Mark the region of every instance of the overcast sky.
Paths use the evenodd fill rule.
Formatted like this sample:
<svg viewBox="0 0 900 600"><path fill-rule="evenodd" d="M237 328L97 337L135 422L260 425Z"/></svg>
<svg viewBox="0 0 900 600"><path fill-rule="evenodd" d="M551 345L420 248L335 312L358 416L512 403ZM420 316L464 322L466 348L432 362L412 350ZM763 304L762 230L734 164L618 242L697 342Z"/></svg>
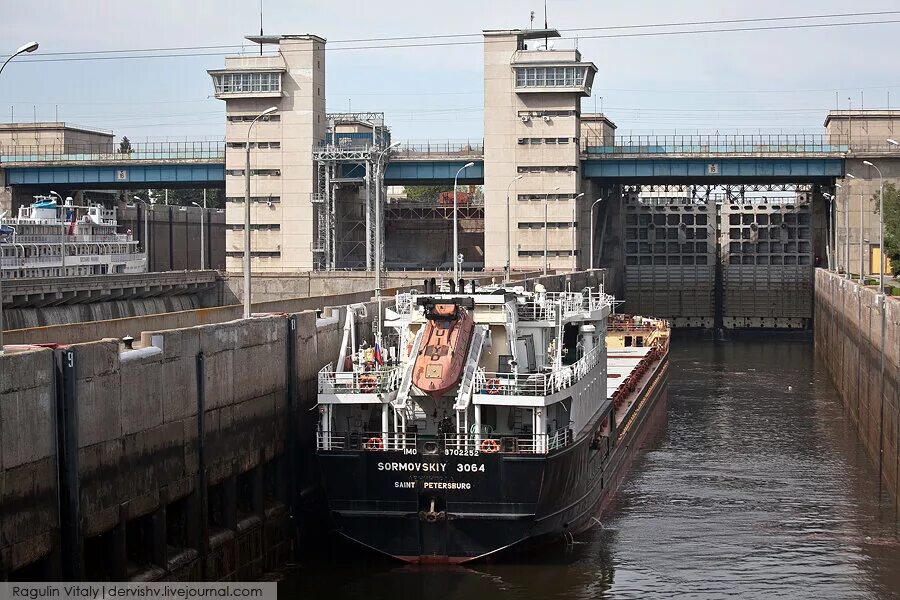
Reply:
<svg viewBox="0 0 900 600"><path fill-rule="evenodd" d="M563 32L564 38L577 36L584 59L598 66L593 98L583 100L585 112L600 107L619 127L619 134L763 131L820 132L826 111L835 107L835 91L842 106L885 108L889 91L894 105L900 105L900 23L862 26L587 40L587 36L613 32ZM33 38L41 43L39 53L11 62L0 79L0 121L9 121L12 106L15 121L58 120L106 128L136 140L220 138L224 129L224 103L214 99L206 69L223 67L226 48L186 51L176 58L76 60L51 53L85 51L235 45L259 28L258 0L4 0L0 22L0 55ZM417 48L341 50L333 42L326 56L328 111L361 110L385 111L396 140L482 138L482 48L480 43ZM531 9L537 12L536 25L543 24L543 4L538 0L458 0L454 2L265 0L265 33L315 33L332 41L376 37L478 33L481 29L527 27ZM824 0L757 0L753 2L642 0L623 1L549 0L549 26L564 29L678 22L900 10L898 0L860 0L853 3ZM900 19L900 15L843 18L847 21ZM558 48L573 44L575 40L560 40Z"/></svg>

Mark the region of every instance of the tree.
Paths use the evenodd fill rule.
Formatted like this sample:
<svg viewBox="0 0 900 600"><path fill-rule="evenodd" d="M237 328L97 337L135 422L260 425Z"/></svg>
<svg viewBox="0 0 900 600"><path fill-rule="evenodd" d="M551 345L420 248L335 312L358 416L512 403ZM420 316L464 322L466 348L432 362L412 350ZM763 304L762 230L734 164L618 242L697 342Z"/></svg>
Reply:
<svg viewBox="0 0 900 600"><path fill-rule="evenodd" d="M119 149L119 153L126 154L130 154L132 151L132 147L130 141L127 136L123 136L120 142Z"/></svg>
<svg viewBox="0 0 900 600"><path fill-rule="evenodd" d="M445 187L439 186L410 186L405 188L407 199L415 201L436 201L438 196L442 191L446 191Z"/></svg>
<svg viewBox="0 0 900 600"><path fill-rule="evenodd" d="M884 255L890 259L892 272L895 276L900 274L900 190L892 182L884 186ZM880 200L879 193L875 193L872 199L877 214L880 208Z"/></svg>
<svg viewBox="0 0 900 600"><path fill-rule="evenodd" d="M168 189L168 201L169 205L178 206L191 206L193 202L203 206L203 193L202 189ZM211 209L225 208L225 199L224 190L218 189L207 189L207 207ZM153 199L157 205L161 205L165 203L166 189L155 189L149 191L152 195ZM149 201L147 189L141 189L129 194L129 196L136 196L145 201Z"/></svg>

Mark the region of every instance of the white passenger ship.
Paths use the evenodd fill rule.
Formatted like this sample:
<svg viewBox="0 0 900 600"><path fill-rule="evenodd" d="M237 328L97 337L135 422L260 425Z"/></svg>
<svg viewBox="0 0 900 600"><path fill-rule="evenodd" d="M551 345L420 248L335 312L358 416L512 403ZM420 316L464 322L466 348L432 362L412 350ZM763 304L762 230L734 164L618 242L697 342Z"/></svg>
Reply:
<svg viewBox="0 0 900 600"><path fill-rule="evenodd" d="M377 346L355 353L354 310L348 308L344 347L336 365L323 367L318 376L319 404L318 457L328 504L337 530L351 540L404 561L460 563L476 559L525 543L587 529L611 496L642 440L659 420L666 393L669 324L659 320L611 316L613 299L599 288L557 293L498 287L463 293L438 293L431 283L423 294L400 294L385 323L396 333L387 338L388 351Z"/></svg>
<svg viewBox="0 0 900 600"><path fill-rule="evenodd" d="M147 271L146 254L138 250L138 241L134 240L130 232L123 234L117 232L116 212L101 205L76 206L69 197L61 206L53 197L35 196L32 205L19 207L17 218L0 218L0 263L4 279L98 275L113 273L138 273Z"/></svg>

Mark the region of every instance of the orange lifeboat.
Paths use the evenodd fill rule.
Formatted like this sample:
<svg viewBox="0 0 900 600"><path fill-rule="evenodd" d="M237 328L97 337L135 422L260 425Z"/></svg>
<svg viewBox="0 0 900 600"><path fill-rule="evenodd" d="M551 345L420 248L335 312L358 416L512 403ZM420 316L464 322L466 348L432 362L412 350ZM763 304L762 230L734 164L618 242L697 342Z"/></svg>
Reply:
<svg viewBox="0 0 900 600"><path fill-rule="evenodd" d="M474 329L474 321L468 310L458 302L450 301L436 301L430 305L426 305L426 328L421 348L415 360L412 383L419 389L437 400L454 387L460 380L465 367L465 362Z"/></svg>

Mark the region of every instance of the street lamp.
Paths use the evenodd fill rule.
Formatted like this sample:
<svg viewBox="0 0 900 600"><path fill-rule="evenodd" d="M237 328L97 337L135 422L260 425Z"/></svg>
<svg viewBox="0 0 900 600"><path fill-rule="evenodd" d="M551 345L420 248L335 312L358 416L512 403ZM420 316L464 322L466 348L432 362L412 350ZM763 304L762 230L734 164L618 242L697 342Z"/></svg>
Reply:
<svg viewBox="0 0 900 600"><path fill-rule="evenodd" d="M38 42L32 41L21 46L0 65L0 73L13 58L23 53L31 53L38 49ZM3 310L2 306L3 302L2 283L2 267L3 259L2 252L0 252L0 355L4 354L3 333Z"/></svg>
<svg viewBox="0 0 900 600"><path fill-rule="evenodd" d="M507 236L506 259L506 279L508 283L511 279L511 256L510 223L511 219L510 212L510 188L513 183L524 178L524 175L518 175L507 185L506 200L506 232Z"/></svg>
<svg viewBox="0 0 900 600"><path fill-rule="evenodd" d="M382 316L381 281L381 248L382 244L381 239L381 218L380 195L383 179L381 166L384 156L392 149L399 146L402 143L398 141L391 144L386 148L381 151L376 160L376 179L375 184L376 188L375 209L375 251L374 255L375 283L375 292L378 309L378 315L376 319L376 341L381 344Z"/></svg>
<svg viewBox="0 0 900 600"><path fill-rule="evenodd" d="M205 207L196 202L192 202L192 204L200 209L200 224L201 230L200 234L201 254L200 269L205 271L205 258L204 227L204 215L206 211Z"/></svg>
<svg viewBox="0 0 900 600"><path fill-rule="evenodd" d="M858 250L859 258L859 276L858 281L861 286L864 281L864 256L863 258L864 221L863 217L864 211L864 204L862 191L860 194L860 216ZM852 174L847 172L847 178L851 180L858 179ZM849 192L848 194L848 207L849 205Z"/></svg>
<svg viewBox="0 0 900 600"><path fill-rule="evenodd" d="M862 163L873 168L878 172L880 180L879 224L879 252L880 256L879 273L879 293L884 293L884 266L885 262L884 257L884 209L883 200L884 182L882 173L878 167L870 161L866 160Z"/></svg>
<svg viewBox="0 0 900 600"><path fill-rule="evenodd" d="M595 267L593 265L594 249L594 232L595 226L594 213L594 209L597 204L603 200L602 197L595 200L592 204L590 210L590 260L589 265L591 270Z"/></svg>
<svg viewBox="0 0 900 600"><path fill-rule="evenodd" d="M577 216L577 200L586 194L582 192L577 195L573 198L573 209L572 232L573 249L572 252L572 272L574 273L577 269L577 254L576 256L577 244L576 226Z"/></svg>
<svg viewBox="0 0 900 600"><path fill-rule="evenodd" d="M260 119L277 111L279 109L273 106L265 110L253 119L248 128L246 148L245 175L244 245L243 265L244 269L243 318L247 319L251 318L251 253L250 208L250 138L253 127Z"/></svg>
<svg viewBox="0 0 900 600"><path fill-rule="evenodd" d="M548 270L548 198L545 194L544 201L544 256L542 274L546 277ZM556 192L560 189L560 186L557 186L551 191Z"/></svg>
<svg viewBox="0 0 900 600"><path fill-rule="evenodd" d="M134 200L144 205L144 234L143 239L145 255L146 272L150 272L150 257L149 250L150 246L149 229L149 213L152 209L153 203L151 198L150 203L145 202L143 199L137 196L133 196Z"/></svg>
<svg viewBox="0 0 900 600"><path fill-rule="evenodd" d="M469 167L474 166L475 162L469 162L459 169L454 179L453 198L453 250L454 272L454 285L458 284L460 277L459 268L460 268L458 252L458 227L457 192L458 178L460 173Z"/></svg>
<svg viewBox="0 0 900 600"><path fill-rule="evenodd" d="M847 197L844 201L844 223L845 227L844 232L846 246L846 250L844 254L844 275L850 278L850 193L848 190ZM832 255L837 261L837 221L835 209L837 205L838 192L834 191L834 203L831 207L832 235L832 247L833 245ZM838 183L834 183L835 190L841 190L845 187ZM838 270L832 269L836 272Z"/></svg>

